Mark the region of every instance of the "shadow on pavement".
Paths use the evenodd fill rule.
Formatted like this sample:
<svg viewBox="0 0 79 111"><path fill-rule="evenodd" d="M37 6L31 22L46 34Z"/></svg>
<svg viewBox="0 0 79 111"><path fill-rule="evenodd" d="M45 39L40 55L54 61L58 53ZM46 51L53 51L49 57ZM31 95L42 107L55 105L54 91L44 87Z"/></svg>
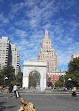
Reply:
<svg viewBox="0 0 79 111"><path fill-rule="evenodd" d="M5 102L0 102L0 111L3 111L7 108L4 106Z"/></svg>
<svg viewBox="0 0 79 111"><path fill-rule="evenodd" d="M16 105L12 106L8 106L7 109L10 108L8 109L16 107Z"/></svg>
<svg viewBox="0 0 79 111"><path fill-rule="evenodd" d="M7 102L0 102L0 111L5 111L3 110L10 109L16 107L16 105L12 106L14 105L10 106L6 106L5 103Z"/></svg>
<svg viewBox="0 0 79 111"><path fill-rule="evenodd" d="M4 97L2 96L0 95L0 97Z"/></svg>

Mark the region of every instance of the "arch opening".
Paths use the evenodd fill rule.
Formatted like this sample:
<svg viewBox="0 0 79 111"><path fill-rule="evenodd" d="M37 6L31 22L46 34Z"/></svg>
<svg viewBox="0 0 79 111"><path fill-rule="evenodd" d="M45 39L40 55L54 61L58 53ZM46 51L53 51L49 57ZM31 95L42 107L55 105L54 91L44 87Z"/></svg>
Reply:
<svg viewBox="0 0 79 111"><path fill-rule="evenodd" d="M31 71L29 75L29 88L35 88L40 87L40 73L38 71L34 70L35 71Z"/></svg>

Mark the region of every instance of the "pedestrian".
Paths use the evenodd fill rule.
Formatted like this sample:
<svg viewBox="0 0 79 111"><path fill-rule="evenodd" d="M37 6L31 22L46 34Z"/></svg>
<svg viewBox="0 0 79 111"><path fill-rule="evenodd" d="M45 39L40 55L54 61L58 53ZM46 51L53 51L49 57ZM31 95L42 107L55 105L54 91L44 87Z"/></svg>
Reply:
<svg viewBox="0 0 79 111"><path fill-rule="evenodd" d="M9 93L11 97L12 95L13 85L11 83L9 87Z"/></svg>
<svg viewBox="0 0 79 111"><path fill-rule="evenodd" d="M2 92L2 86L0 84L0 92Z"/></svg>
<svg viewBox="0 0 79 111"><path fill-rule="evenodd" d="M73 90L72 96L77 96L76 91L76 87L73 87L72 92Z"/></svg>
<svg viewBox="0 0 79 111"><path fill-rule="evenodd" d="M14 97L18 98L17 97L16 93L17 89L17 85L15 84L13 88L14 92Z"/></svg>

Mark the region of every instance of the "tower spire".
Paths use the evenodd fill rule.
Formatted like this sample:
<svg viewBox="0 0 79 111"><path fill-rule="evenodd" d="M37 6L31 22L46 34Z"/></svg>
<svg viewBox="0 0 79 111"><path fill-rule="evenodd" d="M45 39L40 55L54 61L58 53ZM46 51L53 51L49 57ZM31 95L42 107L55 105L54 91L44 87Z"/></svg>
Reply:
<svg viewBox="0 0 79 111"><path fill-rule="evenodd" d="M45 39L49 39L48 32L47 28L46 30L45 28L45 33L44 37Z"/></svg>

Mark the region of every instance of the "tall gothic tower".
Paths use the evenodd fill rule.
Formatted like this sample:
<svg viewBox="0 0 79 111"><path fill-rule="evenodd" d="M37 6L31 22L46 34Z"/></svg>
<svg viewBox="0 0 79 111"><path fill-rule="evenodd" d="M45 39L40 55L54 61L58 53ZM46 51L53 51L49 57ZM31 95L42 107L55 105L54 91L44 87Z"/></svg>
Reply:
<svg viewBox="0 0 79 111"><path fill-rule="evenodd" d="M52 48L52 42L50 38L49 40L48 32L46 28L44 38L41 42L41 47L40 52L38 58L38 60L42 60L47 61L47 72L49 73L58 71L57 70L57 56L55 51L54 53L54 48Z"/></svg>

